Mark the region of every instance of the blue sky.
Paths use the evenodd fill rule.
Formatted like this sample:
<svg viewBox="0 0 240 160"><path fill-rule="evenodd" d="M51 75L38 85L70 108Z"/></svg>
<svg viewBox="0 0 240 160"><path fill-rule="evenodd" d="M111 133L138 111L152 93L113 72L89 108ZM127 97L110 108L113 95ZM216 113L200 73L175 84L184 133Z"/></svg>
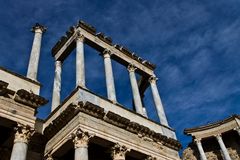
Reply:
<svg viewBox="0 0 240 160"><path fill-rule="evenodd" d="M240 92L240 0L220 0L214 1L204 0L200 1L194 0L186 0L182 1L176 0L144 0L95 1L71 0L65 1L59 0L19 1L9 0L0 2L0 18L1 22L0 29L0 48L1 52L0 65L25 76L27 68L33 35L29 30L34 23L38 22L48 27L46 34L44 34L40 59L38 79L43 85L41 95L50 100L52 89L54 70L54 62L51 56L51 49L54 45L70 26L75 24L81 19L94 26L100 31L111 37L114 43L122 44L142 57L156 64L157 68L155 72L159 79L158 85L161 96L170 125L176 129L178 138L185 147L191 139L183 135L183 129L204 124L225 118L233 114L239 114ZM91 47L85 47L87 87L101 95L106 96L103 62L102 58ZM131 92L129 79L126 69L113 61L114 74L118 101L131 109ZM64 63L63 70L63 79L62 100L73 90L75 84L74 51ZM149 88L144 101L150 118L158 121L151 95ZM38 116L43 118L47 116L50 111L50 103L40 109Z"/></svg>

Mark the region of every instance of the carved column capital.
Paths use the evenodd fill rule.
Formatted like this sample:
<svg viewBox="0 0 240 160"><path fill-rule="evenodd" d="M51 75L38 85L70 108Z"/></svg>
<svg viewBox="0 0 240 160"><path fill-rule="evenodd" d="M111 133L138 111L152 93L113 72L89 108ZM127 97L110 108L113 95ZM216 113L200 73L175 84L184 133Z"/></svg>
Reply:
<svg viewBox="0 0 240 160"><path fill-rule="evenodd" d="M110 58L112 54L110 50L106 49L105 49L102 54L104 58Z"/></svg>
<svg viewBox="0 0 240 160"><path fill-rule="evenodd" d="M220 133L213 136L217 138L217 139L221 139L222 137L222 135Z"/></svg>
<svg viewBox="0 0 240 160"><path fill-rule="evenodd" d="M79 32L77 32L76 41L79 41L84 42L85 38L84 35Z"/></svg>
<svg viewBox="0 0 240 160"><path fill-rule="evenodd" d="M48 154L45 159L46 160L54 160L51 154Z"/></svg>
<svg viewBox="0 0 240 160"><path fill-rule="evenodd" d="M201 143L201 138L195 138L194 141L196 143Z"/></svg>
<svg viewBox="0 0 240 160"><path fill-rule="evenodd" d="M157 160L156 157L148 156L144 159L147 160Z"/></svg>
<svg viewBox="0 0 240 160"><path fill-rule="evenodd" d="M44 26L38 23L37 23L32 27L31 31L34 32L38 32L42 33L46 32L47 28Z"/></svg>
<svg viewBox="0 0 240 160"><path fill-rule="evenodd" d="M156 84L156 81L159 79L155 76L152 76L148 79L149 83L153 84L152 83Z"/></svg>
<svg viewBox="0 0 240 160"><path fill-rule="evenodd" d="M25 125L18 123L17 127L14 128L15 132L15 136L14 143L18 143L19 142L28 144L29 141L31 137L34 133L34 129L27 125Z"/></svg>
<svg viewBox="0 0 240 160"><path fill-rule="evenodd" d="M71 138L73 141L75 149L78 148L87 148L88 146L89 141L94 135L87 132L82 131L80 128L78 129L77 130L77 131L71 135Z"/></svg>
<svg viewBox="0 0 240 160"><path fill-rule="evenodd" d="M125 146L124 145L122 146L118 143L116 143L112 148L112 155L111 153L113 160L120 160L125 159L125 154L131 150L129 149Z"/></svg>
<svg viewBox="0 0 240 160"><path fill-rule="evenodd" d="M129 64L127 68L129 72L133 72L137 69L133 64Z"/></svg>

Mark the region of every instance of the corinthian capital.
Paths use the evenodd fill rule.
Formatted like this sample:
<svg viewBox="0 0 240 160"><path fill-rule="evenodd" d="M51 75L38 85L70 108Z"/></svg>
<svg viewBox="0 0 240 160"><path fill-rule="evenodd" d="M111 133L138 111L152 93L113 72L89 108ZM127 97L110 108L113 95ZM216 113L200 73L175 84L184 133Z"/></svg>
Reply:
<svg viewBox="0 0 240 160"><path fill-rule="evenodd" d="M110 50L106 49L105 49L102 54L103 54L104 59L105 58L109 58L112 54Z"/></svg>
<svg viewBox="0 0 240 160"><path fill-rule="evenodd" d="M130 151L126 146L121 146L120 144L116 143L112 148L112 156L113 160L120 160L125 159L125 154Z"/></svg>
<svg viewBox="0 0 240 160"><path fill-rule="evenodd" d="M78 41L78 40L82 42L84 42L85 37L84 36L84 35L79 32L77 32L76 40Z"/></svg>
<svg viewBox="0 0 240 160"><path fill-rule="evenodd" d="M156 160L156 158L151 156L146 156L148 157L144 160Z"/></svg>
<svg viewBox="0 0 240 160"><path fill-rule="evenodd" d="M157 83L155 82L159 79L155 76L151 76L149 79L149 83Z"/></svg>
<svg viewBox="0 0 240 160"><path fill-rule="evenodd" d="M129 72L133 72L137 69L133 64L129 64L127 68Z"/></svg>
<svg viewBox="0 0 240 160"><path fill-rule="evenodd" d="M15 132L16 130L15 136L14 143L18 143L19 142L24 143L28 143L31 137L34 133L34 129L27 125L20 124L18 123L17 127L14 128Z"/></svg>
<svg viewBox="0 0 240 160"><path fill-rule="evenodd" d="M89 140L95 135L91 134L90 134L87 132L82 131L79 127L79 129L77 129L77 131L71 135L71 137L73 140L73 141L75 148L87 148L88 146Z"/></svg>
<svg viewBox="0 0 240 160"><path fill-rule="evenodd" d="M43 33L48 29L46 27L38 23L37 23L32 27L31 31L34 32L39 32Z"/></svg>

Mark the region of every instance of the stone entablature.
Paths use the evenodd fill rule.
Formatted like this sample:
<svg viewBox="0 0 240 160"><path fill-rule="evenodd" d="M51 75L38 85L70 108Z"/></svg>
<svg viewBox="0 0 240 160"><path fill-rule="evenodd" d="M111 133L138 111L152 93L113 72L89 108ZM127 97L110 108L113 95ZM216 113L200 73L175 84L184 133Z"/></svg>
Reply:
<svg viewBox="0 0 240 160"><path fill-rule="evenodd" d="M213 123L212 123L202 126L194 128L186 129L184 131L185 134L194 136L195 138L200 139L211 137L214 137L215 135L223 133L234 129L240 127L239 123L238 125L238 119L239 121L240 117L239 115L234 115L224 120Z"/></svg>
<svg viewBox="0 0 240 160"><path fill-rule="evenodd" d="M130 51L125 47L121 46L117 44L113 46L112 42L111 38L110 38L106 36L102 33L96 33L96 29L88 24L82 21L78 21L80 22L75 26L70 27L65 36L61 37L61 38L52 49L52 54L55 58L56 60L60 60L62 61L68 56L75 46L75 40L79 32L85 37L85 43L90 44L88 45L92 46L101 52L105 49L109 49L113 53L113 57L112 58L121 63L126 65L127 64L134 63L136 66L139 72L141 72L151 76L154 75L153 70L157 67L153 64L152 64L148 61L144 60L140 57L136 55L136 53Z"/></svg>
<svg viewBox="0 0 240 160"><path fill-rule="evenodd" d="M50 139L60 131L65 125L69 123L70 120L80 112L82 112L102 120L116 126L126 130L137 135L141 138L144 137L148 137L146 138L142 138L144 139L156 142L160 142L162 144L175 150L179 150L181 148L181 144L176 140L171 138L169 138L159 133L157 133L149 129L149 128L134 122L132 122L128 119L109 111L105 114L104 109L89 102L79 102L78 105L71 104L55 119L44 129L44 135L45 135Z"/></svg>

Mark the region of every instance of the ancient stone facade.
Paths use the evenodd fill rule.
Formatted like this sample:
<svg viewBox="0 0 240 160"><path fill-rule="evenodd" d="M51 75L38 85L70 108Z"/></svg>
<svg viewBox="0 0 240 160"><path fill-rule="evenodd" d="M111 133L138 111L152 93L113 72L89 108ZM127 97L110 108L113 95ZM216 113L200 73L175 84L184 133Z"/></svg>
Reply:
<svg viewBox="0 0 240 160"><path fill-rule="evenodd" d="M187 129L185 129L185 134L190 135L192 136L193 140L193 142L189 144L188 148L185 149L183 153L183 159L186 160L192 160L196 159L207 160L240 160L240 116L238 115L234 115L224 120L218 122L195 128Z"/></svg>
<svg viewBox="0 0 240 160"><path fill-rule="evenodd" d="M177 141L174 130L169 126L160 97L156 82L157 78L154 73L155 66L124 47L117 44L113 45L111 38L106 36L102 33L97 33L95 28L81 21L80 20L76 26L72 26L60 40L52 49L52 55L55 60L55 74L53 87L51 111L50 115L44 120L36 119L37 108L49 102L39 95L40 85L37 80L38 64L39 60L42 36L46 29L43 25L37 24L33 27L34 37L27 74L27 78L2 68L0 68L0 152L2 160L40 160L44 159L49 160L63 160L67 159L84 160L108 160L112 159L117 160L180 160L178 153L182 145ZM90 90L86 87L85 72L84 47L84 45L88 45L95 49L103 56L107 93L107 98L103 98ZM134 105L136 110L132 111L119 104L117 99L113 75L112 60L114 60L126 67L126 71L128 72L132 91ZM76 87L62 103L60 98L61 92L61 85L62 63L76 47ZM161 123L157 123L147 118L147 112L142 103L142 99L145 91L149 87L151 88L156 110ZM136 73L140 74L141 78L137 80Z"/></svg>

